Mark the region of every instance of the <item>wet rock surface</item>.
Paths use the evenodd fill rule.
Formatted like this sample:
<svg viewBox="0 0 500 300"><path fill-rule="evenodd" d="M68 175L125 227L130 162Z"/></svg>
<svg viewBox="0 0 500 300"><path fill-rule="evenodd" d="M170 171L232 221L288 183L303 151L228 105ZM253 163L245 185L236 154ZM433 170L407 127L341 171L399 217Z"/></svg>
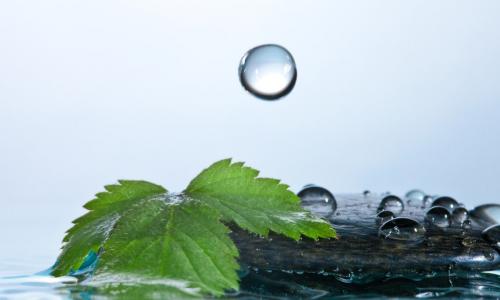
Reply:
<svg viewBox="0 0 500 300"><path fill-rule="evenodd" d="M306 238L297 242L273 233L267 239L250 234L233 226L232 237L240 251L240 263L260 270L277 271L304 272L336 276L340 281L357 283L368 282L376 279L400 277L418 279L433 277L439 274L462 273L500 269L500 251L495 239L497 230L486 235L483 231L496 221L490 212L499 207L494 205L485 212L483 208L464 217L464 210L460 208L460 218L455 222L451 219L447 226L436 226L428 213L434 214L433 206L426 207L427 199L422 198L422 205L406 205L399 211L400 206L388 205L390 209L397 208L397 218L390 217L391 213L380 213L385 210L384 200L389 196L372 193L361 193L357 194L335 194L336 210L332 215L331 204L325 203L324 209L319 206L314 206L314 213L329 220L337 231L339 238L314 241ZM459 204L454 202L450 206L447 198L437 198L440 205L438 212L451 216ZM383 229L385 233L393 227L389 234L380 234ZM402 232L404 236L398 236L398 232ZM484 220L484 214L489 218Z"/></svg>

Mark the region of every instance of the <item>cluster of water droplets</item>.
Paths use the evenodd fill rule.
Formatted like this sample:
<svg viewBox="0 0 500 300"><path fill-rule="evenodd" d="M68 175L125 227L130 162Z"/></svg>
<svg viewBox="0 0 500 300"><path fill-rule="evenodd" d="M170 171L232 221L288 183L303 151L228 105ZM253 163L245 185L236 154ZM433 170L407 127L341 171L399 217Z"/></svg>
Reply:
<svg viewBox="0 0 500 300"><path fill-rule="evenodd" d="M429 195L418 189L414 189L407 192L404 198L406 203L399 197L389 193L383 194L383 198L377 209L376 221L379 225L379 235L386 238L396 240L420 240L425 236L426 226L437 228L460 227L468 230L471 226L470 213L466 208L451 197ZM238 71L241 84L248 91L255 96L267 100L275 100L288 94L294 87L297 77L297 70L295 60L289 51L280 45L272 44L266 44L249 49L241 59ZM307 185L297 194L302 200L303 207L322 216L331 216L337 209L336 199L332 193L323 187L312 185ZM500 228L498 222L500 211L500 205L493 204L475 208L476 214L482 214L480 217L491 222L490 226L484 230L483 236L489 241L499 243ZM425 214L425 226L414 219L400 216L406 205L427 210ZM364 191L363 196L370 196L370 191Z"/></svg>
<svg viewBox="0 0 500 300"><path fill-rule="evenodd" d="M417 221L411 218L399 216L404 212L405 204L401 198L395 195L389 193L385 193L377 209L376 223L380 225L378 230L379 236L387 239L403 241L417 241L422 239L425 235L425 227ZM417 190L413 190L408 193L409 197L407 203L409 205L414 206L416 202L422 202L425 195L421 195Z"/></svg>
<svg viewBox="0 0 500 300"><path fill-rule="evenodd" d="M403 199L389 192L382 194L382 198L377 208L375 220L379 227L378 233L380 237L392 240L403 241L417 241L425 239L427 229L440 230L450 228L459 228L464 231L471 228L471 213L461 204L451 197L430 195L418 189L414 189L407 192ZM337 203L335 197L330 191L323 187L315 185L306 185L298 194L302 201L302 205L305 209L322 216L331 217L337 208ZM484 221L488 226L483 232L484 239L500 247L500 204L489 204L474 208L472 213L477 218ZM402 216L405 209L405 205L423 210L424 215L424 224L407 216ZM373 194L367 190L362 193L365 198Z"/></svg>

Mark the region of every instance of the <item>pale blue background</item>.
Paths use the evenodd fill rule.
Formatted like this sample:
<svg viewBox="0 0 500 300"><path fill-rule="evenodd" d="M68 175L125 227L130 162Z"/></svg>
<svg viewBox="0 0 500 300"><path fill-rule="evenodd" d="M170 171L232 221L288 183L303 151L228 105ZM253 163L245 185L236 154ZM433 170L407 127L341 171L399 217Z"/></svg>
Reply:
<svg viewBox="0 0 500 300"><path fill-rule="evenodd" d="M0 260L24 259L33 269L50 264L57 254L61 239L71 220L84 212L81 206L105 185L121 178L151 180L178 192L203 168L221 158L234 157L262 170L263 175L281 178L297 190L304 184L312 182L326 186L334 192L356 192L365 190L402 192L417 186L431 193L448 194L471 206L483 202L499 202L500 88L500 1L206 1L52 1L0 1ZM241 89L236 72L239 59L246 50L262 43L278 43L288 48L298 63L298 82L292 93L281 101L272 103L258 100Z"/></svg>

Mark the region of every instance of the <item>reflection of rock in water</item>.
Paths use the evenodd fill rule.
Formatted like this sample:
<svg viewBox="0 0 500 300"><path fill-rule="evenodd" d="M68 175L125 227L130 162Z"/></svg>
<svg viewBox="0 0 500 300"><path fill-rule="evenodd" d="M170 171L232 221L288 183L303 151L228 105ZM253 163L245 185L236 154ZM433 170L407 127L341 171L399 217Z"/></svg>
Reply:
<svg viewBox="0 0 500 300"><path fill-rule="evenodd" d="M329 299L340 296L344 299L356 299L363 298L378 299L382 297L391 297L404 298L408 297L427 298L438 297L496 299L500 299L500 283L498 275L486 274L476 274L475 276L463 277L456 275L452 276L429 278L417 281L403 278L395 278L364 284L345 283L333 280L329 277L316 274L304 274L300 275L281 272L250 271L241 281L241 292L229 296L228 298L253 299Z"/></svg>
<svg viewBox="0 0 500 300"><path fill-rule="evenodd" d="M422 205L404 205L404 201L392 195L381 196L373 193L335 195L336 209L332 214L332 204L324 201L324 208L320 205L308 206L316 214L329 219L338 232L339 239L313 241L306 238L298 242L271 233L271 239L265 239L250 235L241 229L233 228L232 236L240 250L240 259L242 263L261 270L286 270L331 275L343 282L364 283L385 278L403 278L420 279L433 277L437 274L455 274L500 269L500 257L497 231L482 232L496 221L494 212L500 205L489 206L489 210L472 211L470 214L451 197L434 197L433 205L425 205L430 202L427 196L422 198ZM391 213L380 213L387 208ZM414 203L415 197L410 200Z"/></svg>

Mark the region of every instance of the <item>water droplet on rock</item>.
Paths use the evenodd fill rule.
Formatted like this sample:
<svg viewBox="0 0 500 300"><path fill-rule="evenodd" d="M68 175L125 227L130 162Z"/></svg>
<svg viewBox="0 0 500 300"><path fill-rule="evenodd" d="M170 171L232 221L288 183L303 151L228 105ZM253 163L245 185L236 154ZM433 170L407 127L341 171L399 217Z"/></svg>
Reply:
<svg viewBox="0 0 500 300"><path fill-rule="evenodd" d="M405 196L406 199L411 200L415 200L421 202L422 202L424 198L426 195L424 192L418 189L415 189L408 191Z"/></svg>
<svg viewBox="0 0 500 300"><path fill-rule="evenodd" d="M423 225L416 221L412 219L406 218L395 218L386 222L380 226L379 231L379 236L389 239L395 240L406 241L417 241L423 239L426 231Z"/></svg>
<svg viewBox="0 0 500 300"><path fill-rule="evenodd" d="M458 207L453 211L452 216L453 223L454 223L461 226L469 217L469 213L467 209L463 207Z"/></svg>
<svg viewBox="0 0 500 300"><path fill-rule="evenodd" d="M500 224L500 204L487 204L476 207L472 210L470 214L475 219L482 221L487 224L490 225L496 224Z"/></svg>
<svg viewBox="0 0 500 300"><path fill-rule="evenodd" d="M432 201L434 200L433 196L427 195L426 195L423 200L422 203L422 208L426 208L431 206Z"/></svg>
<svg viewBox="0 0 500 300"><path fill-rule="evenodd" d="M462 226L462 228L467 230L472 228L472 221L470 219L466 219L462 224L461 228Z"/></svg>
<svg viewBox="0 0 500 300"><path fill-rule="evenodd" d="M262 99L269 100L275 100L288 94L293 88L295 84L297 76L296 64L290 52L281 46L272 44L266 44L250 49L241 59L239 67L239 75L240 81L245 89L254 95Z"/></svg>
<svg viewBox="0 0 500 300"><path fill-rule="evenodd" d="M430 223L436 226L444 228L450 226L451 220L450 214L448 210L444 207L440 206L434 206L428 210L426 214L426 220Z"/></svg>
<svg viewBox="0 0 500 300"><path fill-rule="evenodd" d="M303 208L317 214L322 215L329 216L333 214L337 209L337 205L336 200L332 193L326 189L322 187L314 185L307 185L297 194L301 199L301 203Z"/></svg>
<svg viewBox="0 0 500 300"><path fill-rule="evenodd" d="M380 224L387 222L387 221L392 219L396 217L395 216L391 211L384 211L386 210L379 212L377 215L377 223Z"/></svg>
<svg viewBox="0 0 500 300"><path fill-rule="evenodd" d="M393 213L395 215L399 215L404 209L404 205L401 199L398 197L394 195L386 195L382 200L378 208L377 212L385 211L389 211Z"/></svg>
<svg viewBox="0 0 500 300"><path fill-rule="evenodd" d="M486 240L492 243L496 243L496 244L500 245L500 224L496 224L498 225L493 225L483 230L482 235Z"/></svg>
<svg viewBox="0 0 500 300"><path fill-rule="evenodd" d="M426 195L422 190L416 189L415 189L408 191L405 196L407 202L409 206L418 207L423 205L424 199Z"/></svg>
<svg viewBox="0 0 500 300"><path fill-rule="evenodd" d="M446 196L442 196L437 198L433 201L433 202L431 206L433 207L435 206L439 206L443 207L447 209L451 212L456 208L460 206L459 205L458 202L454 199L450 197Z"/></svg>

